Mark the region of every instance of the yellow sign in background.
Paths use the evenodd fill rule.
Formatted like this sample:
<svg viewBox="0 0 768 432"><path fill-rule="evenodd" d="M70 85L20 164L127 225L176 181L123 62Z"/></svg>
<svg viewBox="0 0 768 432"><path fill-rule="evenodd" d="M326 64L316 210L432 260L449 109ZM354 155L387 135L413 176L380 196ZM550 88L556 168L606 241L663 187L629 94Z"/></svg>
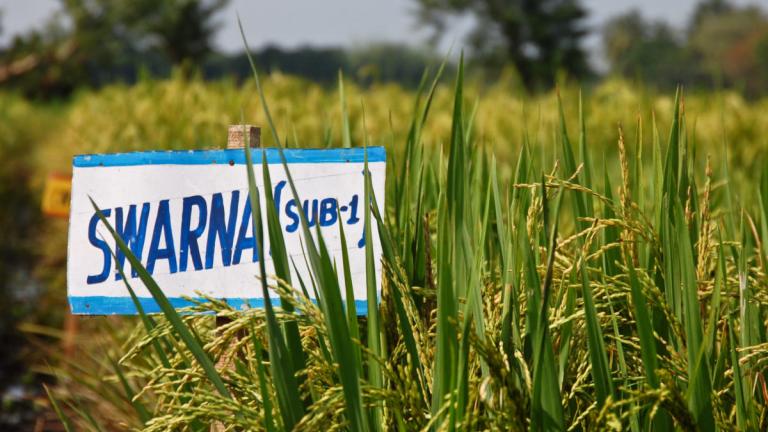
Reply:
<svg viewBox="0 0 768 432"><path fill-rule="evenodd" d="M50 174L47 178L45 183L42 200L42 211L45 215L49 216L65 218L69 216L71 188L71 176L60 174Z"/></svg>

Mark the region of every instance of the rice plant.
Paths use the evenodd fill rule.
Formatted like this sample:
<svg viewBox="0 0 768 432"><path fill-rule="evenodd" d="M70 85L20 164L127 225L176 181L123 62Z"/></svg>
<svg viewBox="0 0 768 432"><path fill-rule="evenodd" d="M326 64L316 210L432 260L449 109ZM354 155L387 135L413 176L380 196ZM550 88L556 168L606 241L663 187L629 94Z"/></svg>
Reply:
<svg viewBox="0 0 768 432"><path fill-rule="evenodd" d="M384 261L381 300L376 299L373 252L368 245L368 316L358 319L343 299L339 273L350 271L348 262L334 262L320 231L314 232L301 220L311 280L292 280L281 232L274 217L269 171L251 164L251 150L246 148L250 201L269 210L265 222L256 208L252 222L260 247L268 234L276 264L274 275L259 271L262 293L280 296L280 308L267 301L263 310L236 311L214 298L192 309L232 319L218 328L211 314L182 314L170 307L164 293L113 230L118 245L164 312L156 317L141 313L138 321L125 319L107 347L58 370L62 384L49 393L64 423L84 429L208 430L212 424L235 430L633 430L767 430L767 348L768 171L737 189L728 170L727 143L702 159L691 133L682 90L674 97L666 134L658 119L612 129L614 148L606 153L606 143L594 144L588 132L589 115L579 94L577 121L569 121L558 95L557 120L546 141L526 128L522 134L515 163L497 158L477 127L477 106L466 98L462 65L455 79L450 128L438 145L425 144L424 133L430 123L442 70L426 76L413 101L413 113L403 141L394 144L395 163L390 163L386 198L374 196L366 179L366 203L387 198L384 214L373 204L365 210L366 233L377 224ZM254 80L274 146L283 147L288 141L270 114L268 101L254 68ZM355 141L346 108L342 108L340 126L343 145L367 145L367 130ZM339 92L340 107L350 106L343 90ZM120 412L120 420L108 419L103 412ZM256 188L256 176L261 174L264 188ZM317 302L309 301L309 289L317 293Z"/></svg>

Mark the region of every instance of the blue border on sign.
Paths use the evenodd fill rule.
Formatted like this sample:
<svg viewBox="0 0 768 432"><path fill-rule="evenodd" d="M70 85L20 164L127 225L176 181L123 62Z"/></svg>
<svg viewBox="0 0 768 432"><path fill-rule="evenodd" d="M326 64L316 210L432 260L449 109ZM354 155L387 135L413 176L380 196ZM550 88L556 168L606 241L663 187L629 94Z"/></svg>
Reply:
<svg viewBox="0 0 768 432"><path fill-rule="evenodd" d="M86 296L68 296L71 313L77 315L138 315L132 297ZM246 299L236 298L224 298L228 305L234 309L238 310L259 309L264 307L264 298L250 298ZM145 313L153 314L162 312L159 306L152 297L139 297L138 299ZM167 299L175 309L197 306L195 302L187 298L171 297ZM355 300L356 312L358 316L367 316L367 300ZM280 307L280 298L273 298L272 302L275 307ZM194 300L203 304L208 301L203 298L198 298Z"/></svg>
<svg viewBox="0 0 768 432"><path fill-rule="evenodd" d="M201 165L224 164L246 164L245 153L242 149L218 149L214 150L188 150L154 151L107 154L90 154L73 156L73 166L78 168L99 167L109 167L151 165ZM282 149L283 154L287 163L359 163L364 162L366 148L306 149ZM262 152L264 152L268 164L281 164L280 149L274 148L252 149L253 163L260 164L262 160ZM386 153L384 147L367 147L368 162L386 162Z"/></svg>

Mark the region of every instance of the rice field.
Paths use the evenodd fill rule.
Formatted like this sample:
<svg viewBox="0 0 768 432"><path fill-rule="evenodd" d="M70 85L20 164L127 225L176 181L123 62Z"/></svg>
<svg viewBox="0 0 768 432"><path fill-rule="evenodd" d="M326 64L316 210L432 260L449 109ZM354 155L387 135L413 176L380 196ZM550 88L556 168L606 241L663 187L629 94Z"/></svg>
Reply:
<svg viewBox="0 0 768 432"><path fill-rule="evenodd" d="M384 259L381 301L372 292L368 317L358 319L342 299L338 273L349 271L347 262L334 263L320 236L306 245L312 280L291 280L288 266L276 266L275 275L259 274L263 290L278 293L284 306L238 313L214 298L193 308L230 318L221 326L212 315L187 315L165 308L163 315L84 319L74 355L64 355L55 345L43 350L47 358L38 370L58 378L49 389L50 401L67 430L547 430L767 430L768 274L768 100L748 103L733 93L658 94L631 83L613 80L583 91L567 84L550 93L527 98L505 81L488 86L466 79L462 68L454 78L427 72L421 87L413 93L389 84L362 89L343 81L329 89L278 74L243 84L181 79L143 82L80 94L68 107L36 107L7 94L0 115L22 125L49 118L51 132L35 137L35 149L25 161L38 176L29 181L32 194L47 171L68 171L73 154L147 149L224 147L227 125L244 119L263 128L263 143L268 146L305 147L385 145L388 153L387 191L383 215L373 205L365 211L366 230L378 226ZM50 220L33 238L43 251L35 274L49 286L54 307L63 309L66 222ZM273 256L285 254L280 232L257 217L252 221L263 239L269 235ZM270 184L266 171L250 166L250 194L258 194L256 176ZM147 272L139 274L160 304L164 295ZM52 332L30 323L24 327L33 339ZM318 304L308 301L307 291L319 292ZM372 259L365 270L374 276Z"/></svg>

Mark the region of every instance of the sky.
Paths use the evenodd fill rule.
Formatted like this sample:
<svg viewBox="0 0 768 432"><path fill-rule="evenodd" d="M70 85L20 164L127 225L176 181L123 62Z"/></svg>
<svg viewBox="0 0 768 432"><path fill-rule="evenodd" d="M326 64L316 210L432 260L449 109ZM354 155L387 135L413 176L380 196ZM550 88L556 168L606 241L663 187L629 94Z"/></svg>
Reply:
<svg viewBox="0 0 768 432"><path fill-rule="evenodd" d="M416 2L412 0L284 0L277 1L250 0L230 0L229 6L219 14L220 29L215 41L217 48L226 52L241 51L242 43L236 23L236 13L240 14L250 46L255 49L271 43L288 49L304 45L321 46L361 46L371 42L393 42L419 46L424 44L430 32L418 23L415 13ZM594 31L585 44L592 51L599 51L600 41L597 31L609 18L632 9L639 9L647 18L664 19L676 26L683 26L698 0L581 0L590 13L588 24ZM0 0L0 29L0 46L6 44L14 34L26 32L31 28L40 27L59 7L59 0ZM438 48L443 51L453 44L460 49L463 36L471 26L471 19L457 20L451 31L442 41ZM762 0L736 0L738 4L756 3Z"/></svg>

